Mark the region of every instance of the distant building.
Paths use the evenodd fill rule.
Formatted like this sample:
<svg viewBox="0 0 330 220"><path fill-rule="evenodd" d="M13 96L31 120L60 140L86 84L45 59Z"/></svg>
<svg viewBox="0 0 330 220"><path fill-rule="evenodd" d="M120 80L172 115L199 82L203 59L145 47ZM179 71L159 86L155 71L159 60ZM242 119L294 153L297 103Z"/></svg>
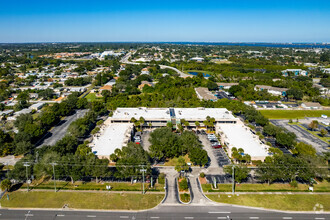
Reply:
<svg viewBox="0 0 330 220"><path fill-rule="evenodd" d="M217 97L210 92L208 88L202 87L197 87L199 88L195 88L195 90L197 97L201 100L205 100L216 101L217 99Z"/></svg>
<svg viewBox="0 0 330 220"><path fill-rule="evenodd" d="M283 88L275 87L264 85L256 85L254 89L257 91L260 91L267 90L267 92L272 94L275 95L280 96L284 96L288 95L286 93L288 89L287 88Z"/></svg>
<svg viewBox="0 0 330 220"><path fill-rule="evenodd" d="M191 61L202 62L204 61L204 58L199 57L195 57L190 59Z"/></svg>
<svg viewBox="0 0 330 220"><path fill-rule="evenodd" d="M283 76L290 76L288 75L293 74L295 76L308 76L308 72L304 70L300 69L285 69L287 70L283 70L282 73Z"/></svg>
<svg viewBox="0 0 330 220"><path fill-rule="evenodd" d="M46 103L40 102L35 104L34 104L29 107L31 110L36 110L36 111L41 109L45 104Z"/></svg>
<svg viewBox="0 0 330 220"><path fill-rule="evenodd" d="M322 69L323 72L326 73L330 73L330 68L326 68Z"/></svg>
<svg viewBox="0 0 330 220"><path fill-rule="evenodd" d="M112 86L110 85L105 85L98 90L101 92L104 90L107 90L111 92L112 90Z"/></svg>
<svg viewBox="0 0 330 220"><path fill-rule="evenodd" d="M233 86L238 85L240 84L238 83L217 83L217 84L219 87L219 89L228 89Z"/></svg>
<svg viewBox="0 0 330 220"><path fill-rule="evenodd" d="M302 103L301 106L302 108L307 109L315 109L313 110L317 109L321 109L323 108L322 105L321 105L317 102L304 102L306 103Z"/></svg>
<svg viewBox="0 0 330 220"><path fill-rule="evenodd" d="M145 85L147 85L151 87L152 87L155 85L151 82L145 81L141 81L141 83L138 87L138 89L142 90Z"/></svg>
<svg viewBox="0 0 330 220"><path fill-rule="evenodd" d="M150 73L148 69L149 68L143 68L141 71L141 75L149 75Z"/></svg>

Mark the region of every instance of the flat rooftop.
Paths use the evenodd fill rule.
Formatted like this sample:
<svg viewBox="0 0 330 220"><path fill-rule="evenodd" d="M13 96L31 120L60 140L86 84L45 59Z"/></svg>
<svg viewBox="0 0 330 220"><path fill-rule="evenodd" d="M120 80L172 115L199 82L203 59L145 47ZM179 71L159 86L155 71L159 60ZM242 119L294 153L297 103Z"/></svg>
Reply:
<svg viewBox="0 0 330 220"><path fill-rule="evenodd" d="M229 111L225 108L174 108L176 116L176 118L180 119L193 120L205 120L207 116L213 117L217 120L226 119L235 119L235 118L230 111Z"/></svg>
<svg viewBox="0 0 330 220"><path fill-rule="evenodd" d="M117 119L124 119L129 120L133 117L138 120L141 116L146 120L155 120L159 119L170 120L171 118L171 113L170 108L148 108L142 107L140 108L118 108L113 114L112 119L116 120ZM207 116L213 117L217 120L228 119L235 119L231 112L224 108L206 108L201 107L197 108L173 108L175 115L176 119L197 120L205 120Z"/></svg>
<svg viewBox="0 0 330 220"><path fill-rule="evenodd" d="M111 123L103 129L98 136L93 139L92 146L92 151L95 155L100 156L105 156L109 157L117 148L121 149L123 147L122 146L126 145L131 136L131 131L133 127L133 124L129 123Z"/></svg>
<svg viewBox="0 0 330 220"><path fill-rule="evenodd" d="M268 146L261 143L258 137L252 134L252 133L249 128L241 124L220 124L218 125L224 134L227 138L227 142L228 142L230 146L228 147L232 148L233 147L240 148L244 149L244 154L248 154L252 157L257 157L270 156L268 152Z"/></svg>
<svg viewBox="0 0 330 220"><path fill-rule="evenodd" d="M138 108L117 108L117 110L115 110L113 114L112 119L129 119L129 120L133 117L138 120L141 116L142 117L146 120L151 119L170 119L170 112L169 108L149 108L142 107Z"/></svg>

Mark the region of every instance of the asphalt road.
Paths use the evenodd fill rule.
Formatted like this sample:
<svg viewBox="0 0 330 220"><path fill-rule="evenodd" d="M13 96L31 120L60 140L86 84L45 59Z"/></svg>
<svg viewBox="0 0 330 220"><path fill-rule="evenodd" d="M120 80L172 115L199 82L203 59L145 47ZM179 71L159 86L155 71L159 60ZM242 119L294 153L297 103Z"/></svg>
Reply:
<svg viewBox="0 0 330 220"><path fill-rule="evenodd" d="M84 116L85 114L88 110L84 109L85 110L76 110L76 113L72 115L68 116L64 119L56 126L50 131L45 135L44 139L43 139L37 144L39 148L45 145L53 145L59 140L63 138L66 134L68 128L71 123L76 120Z"/></svg>
<svg viewBox="0 0 330 220"><path fill-rule="evenodd" d="M194 219L198 220L215 219L230 219L234 220L245 219L264 219L268 220L275 219L294 219L317 220L328 219L330 218L330 214L324 214L290 213L267 211L255 209L238 207L226 205L222 206L221 205L215 206L190 206L181 205L177 206L159 206L153 209L146 211L135 212L129 211L115 211L111 212L99 211L79 211L47 210L43 211L37 210L14 210L0 209L0 219L23 219L27 220L32 219L38 220L57 219L66 219L71 220L80 219L121 219L119 220L127 219L136 220L141 219L152 219L181 220Z"/></svg>

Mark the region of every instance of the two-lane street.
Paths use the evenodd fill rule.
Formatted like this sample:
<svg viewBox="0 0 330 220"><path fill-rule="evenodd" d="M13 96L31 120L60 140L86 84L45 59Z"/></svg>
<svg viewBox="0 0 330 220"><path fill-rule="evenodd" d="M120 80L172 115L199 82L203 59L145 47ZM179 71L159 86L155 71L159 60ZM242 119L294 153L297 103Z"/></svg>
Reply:
<svg viewBox="0 0 330 220"><path fill-rule="evenodd" d="M180 220L193 219L197 220L226 219L238 220L261 219L271 220L280 219L318 220L325 220L330 218L330 214L320 213L289 213L273 211L267 211L256 209L237 207L227 205L211 206L192 206L181 205L177 206L159 206L153 209L145 211L75 211L53 210L10 210L4 209L0 210L0 219L26 219L24 220L32 219L36 220L59 219L67 220L84 219L109 219L114 220L121 219L132 219L136 220L141 219L145 220L150 219Z"/></svg>

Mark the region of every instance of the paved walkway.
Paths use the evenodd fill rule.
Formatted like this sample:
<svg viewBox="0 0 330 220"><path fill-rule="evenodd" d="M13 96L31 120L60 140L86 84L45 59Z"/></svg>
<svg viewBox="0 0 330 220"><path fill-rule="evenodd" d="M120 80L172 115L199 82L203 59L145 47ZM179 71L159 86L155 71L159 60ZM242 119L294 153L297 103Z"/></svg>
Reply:
<svg viewBox="0 0 330 220"><path fill-rule="evenodd" d="M268 194L281 195L285 195L302 194L325 194L330 195L330 192L235 192L235 194ZM205 192L206 196L208 194L232 194L232 192Z"/></svg>
<svg viewBox="0 0 330 220"><path fill-rule="evenodd" d="M177 188L176 179L177 175L178 175L176 171L173 172L173 170L167 170L166 175L167 182L166 191L167 193L166 198L161 205L170 206L177 205L181 204L178 197L179 197Z"/></svg>
<svg viewBox="0 0 330 220"><path fill-rule="evenodd" d="M140 191L117 191L95 190L73 190L57 189L57 192L76 192L93 193L114 193L137 194L142 194L142 190ZM54 192L54 189L31 189L30 187L29 192L36 192L34 191L41 192L45 192L49 191L50 192ZM146 190L145 193L148 194L164 194L164 191L150 191ZM20 189L17 191L27 191L27 189Z"/></svg>
<svg viewBox="0 0 330 220"><path fill-rule="evenodd" d="M205 196L204 195L200 186L198 179L198 177L193 176L189 178L190 182L192 198L192 200L190 204L193 205L207 206L212 205L220 205L210 200Z"/></svg>

